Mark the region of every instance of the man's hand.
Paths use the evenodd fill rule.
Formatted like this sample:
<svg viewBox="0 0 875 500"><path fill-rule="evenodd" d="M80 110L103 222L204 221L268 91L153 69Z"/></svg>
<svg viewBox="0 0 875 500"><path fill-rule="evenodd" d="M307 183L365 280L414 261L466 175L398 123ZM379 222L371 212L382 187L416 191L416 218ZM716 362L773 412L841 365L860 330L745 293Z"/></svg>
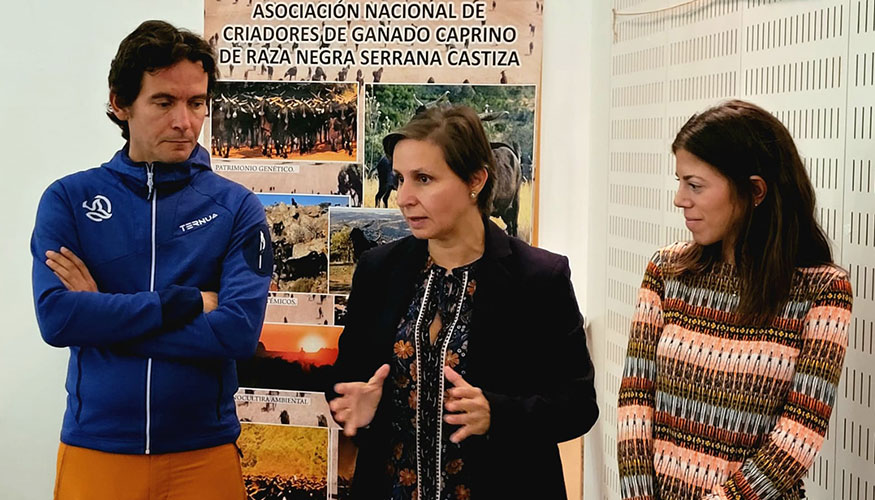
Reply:
<svg viewBox="0 0 875 500"><path fill-rule="evenodd" d="M205 314L210 312L216 309L218 305L218 296L216 292L207 292L201 291L203 306L203 313Z"/></svg>
<svg viewBox="0 0 875 500"><path fill-rule="evenodd" d="M344 434L348 436L354 436L358 428L368 425L373 419L382 394L383 384L390 371L389 364L382 364L368 382L359 382L339 383L335 385L334 390L341 396L330 401L330 408L334 415L334 419L343 426Z"/></svg>
<svg viewBox="0 0 875 500"><path fill-rule="evenodd" d="M50 250L46 252L46 264L61 281L68 290L76 292L84 291L91 292L97 292L98 290L96 283L84 263L70 250L65 247L61 247L60 252L55 252Z"/></svg>
<svg viewBox="0 0 875 500"><path fill-rule="evenodd" d="M444 373L446 377L454 386L448 390L449 397L445 403L446 410L453 413L445 415L444 419L447 423L462 426L450 436L450 441L458 443L472 435L484 435L490 427L491 421L491 416L489 403L480 389L471 385L449 366L444 366Z"/></svg>

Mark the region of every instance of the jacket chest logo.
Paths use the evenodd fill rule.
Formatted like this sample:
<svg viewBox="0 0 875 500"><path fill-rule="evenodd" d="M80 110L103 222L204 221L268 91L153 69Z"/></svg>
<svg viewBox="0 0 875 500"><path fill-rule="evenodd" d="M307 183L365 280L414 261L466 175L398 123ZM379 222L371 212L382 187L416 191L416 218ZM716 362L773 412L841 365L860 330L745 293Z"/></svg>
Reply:
<svg viewBox="0 0 875 500"><path fill-rule="evenodd" d="M198 219L184 223L179 225L179 228L184 232L203 226L207 224L219 216L216 212Z"/></svg>
<svg viewBox="0 0 875 500"><path fill-rule="evenodd" d="M89 205L89 201L83 201L82 206L86 211L86 216L91 220L95 222L101 222L112 217L112 205L110 200L103 195L96 195Z"/></svg>

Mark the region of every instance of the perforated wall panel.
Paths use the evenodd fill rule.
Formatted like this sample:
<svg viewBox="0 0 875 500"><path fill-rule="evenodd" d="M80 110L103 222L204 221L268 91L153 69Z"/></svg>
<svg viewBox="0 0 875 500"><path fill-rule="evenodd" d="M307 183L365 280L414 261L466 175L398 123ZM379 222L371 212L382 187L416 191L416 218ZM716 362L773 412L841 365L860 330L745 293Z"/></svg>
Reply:
<svg viewBox="0 0 875 500"><path fill-rule="evenodd" d="M749 0L701 0L672 10L617 18L611 60L610 162L608 180L609 217L606 256L606 308L603 312L606 330L592 335L604 344L605 359L596 360L604 373L600 382L600 403L603 410L603 462L588 465L588 479L601 481L601 499L619 499L616 463L616 398L621 376L632 309L647 259L662 245L690 238L679 210L671 205L676 185L670 145L678 129L695 112L734 96L757 103L777 116L793 134L817 194L817 217L831 240L837 261L851 273L855 301L846 365L826 442L807 479L808 496L817 500L875 500L875 409L872 405L875 368L875 106L875 0L811 1ZM617 12L658 10L672 2L649 0L616 0L613 5Z"/></svg>

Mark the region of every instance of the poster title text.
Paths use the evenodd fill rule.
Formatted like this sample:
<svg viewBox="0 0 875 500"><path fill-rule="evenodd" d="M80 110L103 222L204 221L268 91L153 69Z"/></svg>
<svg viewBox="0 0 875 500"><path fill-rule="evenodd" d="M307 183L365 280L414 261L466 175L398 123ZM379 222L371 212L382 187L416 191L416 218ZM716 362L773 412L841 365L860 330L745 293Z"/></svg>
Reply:
<svg viewBox="0 0 875 500"><path fill-rule="evenodd" d="M520 67L520 55L514 47L520 37L516 26L488 25L486 21L486 4L482 2L456 4L452 2L359 2L342 0L336 3L308 2L273 2L255 3L250 14L253 24L230 24L223 27L219 35L226 46L219 49L219 63L232 65L305 66L421 66Z"/></svg>

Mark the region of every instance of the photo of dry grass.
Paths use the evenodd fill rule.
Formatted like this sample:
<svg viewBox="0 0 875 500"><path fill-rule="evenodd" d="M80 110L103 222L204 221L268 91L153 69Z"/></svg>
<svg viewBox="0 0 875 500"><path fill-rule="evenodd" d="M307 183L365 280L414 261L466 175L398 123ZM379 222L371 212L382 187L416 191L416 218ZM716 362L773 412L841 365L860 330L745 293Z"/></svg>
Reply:
<svg viewBox="0 0 875 500"><path fill-rule="evenodd" d="M308 498L326 498L328 481L329 429L274 425L241 423L241 433L237 441L242 455L241 464L245 484L249 498L269 499Z"/></svg>

